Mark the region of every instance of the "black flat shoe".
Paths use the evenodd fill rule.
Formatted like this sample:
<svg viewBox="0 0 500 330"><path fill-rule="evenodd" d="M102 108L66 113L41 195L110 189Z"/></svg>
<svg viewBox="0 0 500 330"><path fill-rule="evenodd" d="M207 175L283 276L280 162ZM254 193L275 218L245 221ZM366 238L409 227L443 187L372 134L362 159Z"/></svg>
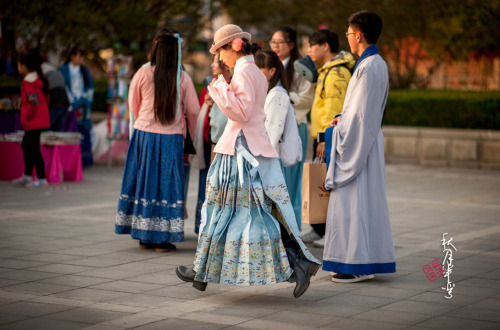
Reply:
<svg viewBox="0 0 500 330"><path fill-rule="evenodd" d="M201 291L205 291L207 286L207 282L199 282L194 280L196 274L193 269L194 268L188 268L184 266L178 266L176 269L176 274L182 281L189 282L193 282L193 287Z"/></svg>
<svg viewBox="0 0 500 330"><path fill-rule="evenodd" d="M174 252L176 251L176 247L174 244L168 243L163 243L161 244L156 244L156 251L157 253Z"/></svg>
<svg viewBox="0 0 500 330"><path fill-rule="evenodd" d="M139 242L139 248L142 249L155 249L157 245L158 244L152 243L147 243L140 241Z"/></svg>

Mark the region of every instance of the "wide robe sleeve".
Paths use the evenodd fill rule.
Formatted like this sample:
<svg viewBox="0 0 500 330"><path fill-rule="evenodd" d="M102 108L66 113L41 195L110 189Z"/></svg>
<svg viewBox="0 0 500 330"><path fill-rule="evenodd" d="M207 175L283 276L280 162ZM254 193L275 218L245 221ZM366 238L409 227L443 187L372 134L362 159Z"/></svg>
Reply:
<svg viewBox="0 0 500 330"><path fill-rule="evenodd" d="M365 67L358 67L355 78L350 82L354 83L350 94L346 100L343 113L338 125L333 134L330 164L325 182L325 188L332 190L346 185L353 181L363 170L366 167L368 156L381 130L381 124L387 91L387 86L379 82L381 72Z"/></svg>
<svg viewBox="0 0 500 330"><path fill-rule="evenodd" d="M248 121L252 107L253 101L255 98L255 87L253 83L253 77L244 71L235 72L230 85L227 82L221 74L213 85L207 87L209 94L220 109L228 118L236 122L245 123Z"/></svg>
<svg viewBox="0 0 500 330"><path fill-rule="evenodd" d="M314 89L314 85L303 77L298 74L294 71L294 78L291 89L289 93L289 97L293 103L294 108L302 110L309 110L312 104L314 96Z"/></svg>
<svg viewBox="0 0 500 330"><path fill-rule="evenodd" d="M140 71L138 71L134 76L130 84L128 99L129 107L134 115L136 121L139 116L139 111L141 104L142 100L141 89L142 75Z"/></svg>
<svg viewBox="0 0 500 330"><path fill-rule="evenodd" d="M93 80L87 67L83 66L81 66L81 72L85 77L84 81L85 85L84 92L82 96L86 101L88 106L93 102L94 96L94 89L95 89Z"/></svg>
<svg viewBox="0 0 500 330"><path fill-rule="evenodd" d="M195 130L196 132L197 121L198 115L200 111L200 107L197 96L196 91L191 78L188 73L183 71L183 77L184 83L182 83L181 101L181 109L186 109L187 124L191 138L194 140ZM184 93L188 93L186 94L184 98ZM185 100L186 104L183 104Z"/></svg>
<svg viewBox="0 0 500 330"><path fill-rule="evenodd" d="M268 95L266 99L265 108L264 108L266 115L265 125L270 141L277 153L279 153L279 143L284 131L285 123L290 103L289 98L287 94L282 92L271 90Z"/></svg>

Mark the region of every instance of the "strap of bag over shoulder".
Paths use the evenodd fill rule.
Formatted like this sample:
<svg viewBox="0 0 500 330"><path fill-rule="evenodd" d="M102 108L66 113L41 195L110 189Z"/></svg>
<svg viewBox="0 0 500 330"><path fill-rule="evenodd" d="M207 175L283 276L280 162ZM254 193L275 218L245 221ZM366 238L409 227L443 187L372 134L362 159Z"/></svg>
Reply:
<svg viewBox="0 0 500 330"><path fill-rule="evenodd" d="M328 69L322 82L322 89L320 93L320 97L322 95L325 90L325 86L326 80L328 76L328 75L333 68L340 67L344 67L351 72L351 71L348 66L344 63L340 64L338 64L333 66Z"/></svg>

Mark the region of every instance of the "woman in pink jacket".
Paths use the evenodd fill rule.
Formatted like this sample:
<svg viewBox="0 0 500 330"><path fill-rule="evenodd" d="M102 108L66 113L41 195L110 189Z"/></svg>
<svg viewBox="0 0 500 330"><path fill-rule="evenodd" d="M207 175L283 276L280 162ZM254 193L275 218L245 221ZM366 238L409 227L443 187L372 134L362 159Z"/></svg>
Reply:
<svg viewBox="0 0 500 330"><path fill-rule="evenodd" d="M122 185L115 224L115 233L120 234L129 234L139 242L141 248L154 249L158 252L171 252L176 250L175 242L182 242L184 238L184 179L185 175L183 142L187 124L190 133L194 135L199 108L197 97L192 81L188 74L181 70L181 46L182 38L173 30L164 28L158 33L153 41L151 56L151 65L140 68L132 79L129 95L129 105L135 117L134 130L128 149Z"/></svg>
<svg viewBox="0 0 500 330"><path fill-rule="evenodd" d="M206 198L203 206L199 239L193 268L180 266L175 270L180 279L193 283L194 288L204 291L208 282L244 286L263 285L284 282L294 276L297 283L293 295L298 298L307 290L311 276L315 275L320 265L301 241L295 217L277 155L269 140L265 127L264 107L268 86L266 77L255 64L252 52L254 44L250 44L251 35L235 25L226 25L217 31L210 52L219 55L221 60L235 71L230 84L220 75L208 88L209 94L228 118L224 132L214 150L217 154L209 170L207 178Z"/></svg>

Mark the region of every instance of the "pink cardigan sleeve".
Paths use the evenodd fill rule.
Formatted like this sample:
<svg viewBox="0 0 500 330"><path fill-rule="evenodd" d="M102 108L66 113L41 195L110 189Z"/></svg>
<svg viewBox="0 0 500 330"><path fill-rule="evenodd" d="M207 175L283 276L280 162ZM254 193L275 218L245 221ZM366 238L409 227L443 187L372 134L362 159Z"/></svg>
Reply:
<svg viewBox="0 0 500 330"><path fill-rule="evenodd" d="M132 110L136 120L137 120L142 99L141 94L142 71L140 69L134 76L131 82L129 90L128 100L129 104L129 108Z"/></svg>
<svg viewBox="0 0 500 330"><path fill-rule="evenodd" d="M244 71L240 71L234 75L230 84L229 85L221 74L212 86L208 86L208 90L210 95L217 104L223 113L230 119L237 122L243 123L247 122L251 113L253 102L252 102L255 98L255 87L251 75Z"/></svg>
<svg viewBox="0 0 500 330"><path fill-rule="evenodd" d="M200 111L200 108L197 95L191 78L186 72L183 72L183 77L184 81L181 86L185 86L184 89L184 93L187 93L186 98L181 92L181 105L182 109L186 108L186 113L189 131L191 137L194 141L194 136L197 124L197 118ZM186 104L184 108L184 100L186 100Z"/></svg>

